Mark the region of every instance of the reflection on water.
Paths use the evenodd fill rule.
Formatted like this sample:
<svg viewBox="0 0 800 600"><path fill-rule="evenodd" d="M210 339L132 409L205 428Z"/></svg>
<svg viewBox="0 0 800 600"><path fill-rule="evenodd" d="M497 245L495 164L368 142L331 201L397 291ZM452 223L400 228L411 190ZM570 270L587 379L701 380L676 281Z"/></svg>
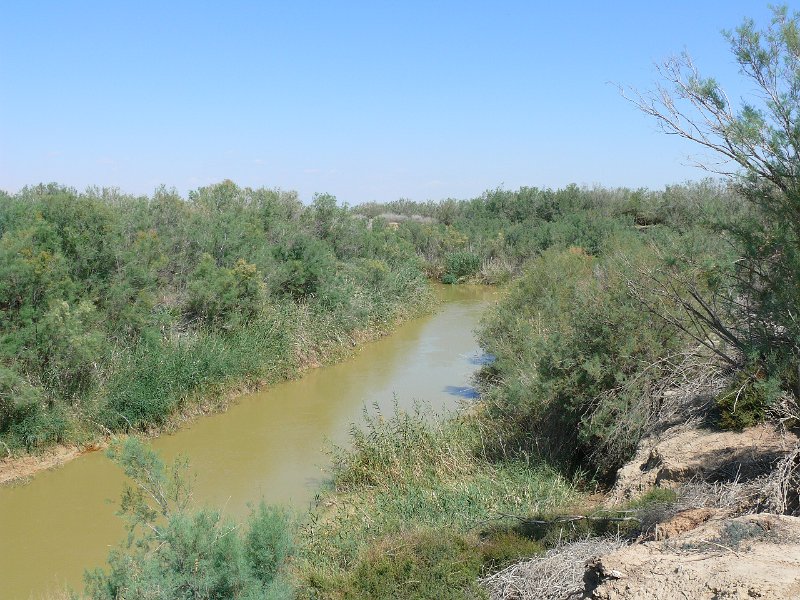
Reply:
<svg viewBox="0 0 800 600"><path fill-rule="evenodd" d="M469 357L470 364L478 366L490 365L496 360L495 356L489 353L485 352L480 352L476 354Z"/></svg>
<svg viewBox="0 0 800 600"><path fill-rule="evenodd" d="M392 411L396 396L399 408L411 408L418 398L438 411L456 406L459 398L474 397L469 378L483 360L472 331L476 327L481 310L494 294L491 290L460 286L440 288L445 302L437 314L407 323L387 338L365 346L351 361L311 371L300 379L275 386L263 392L246 396L225 413L204 417L175 434L155 439L152 445L169 461L179 454L187 454L196 473L195 498L236 517L245 516L248 504L262 497L269 503L288 503L300 509L308 506L325 475L326 455L321 451L327 443L346 444L350 424L362 419L362 407L375 403L382 412ZM80 586L83 568L104 563L109 547L122 537L122 526L107 498L118 499L123 481L120 471L99 452L75 460L62 468L38 475L28 486L0 488L0 599L27 598L64 585Z"/></svg>
<svg viewBox="0 0 800 600"><path fill-rule="evenodd" d="M475 387L471 386L455 386L449 385L444 388L445 392L451 395L466 399L474 399L478 397L479 393Z"/></svg>

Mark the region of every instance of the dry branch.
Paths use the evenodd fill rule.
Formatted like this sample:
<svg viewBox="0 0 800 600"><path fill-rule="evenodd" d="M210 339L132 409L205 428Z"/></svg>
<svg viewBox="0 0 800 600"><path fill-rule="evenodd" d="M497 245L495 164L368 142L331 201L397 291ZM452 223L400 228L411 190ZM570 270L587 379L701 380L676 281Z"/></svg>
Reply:
<svg viewBox="0 0 800 600"><path fill-rule="evenodd" d="M562 600L566 598L580 598L584 589L583 580L586 565L590 560L614 551L627 544L618 537L595 537L567 544L554 548L542 556L517 563L480 581L486 587L492 600Z"/></svg>

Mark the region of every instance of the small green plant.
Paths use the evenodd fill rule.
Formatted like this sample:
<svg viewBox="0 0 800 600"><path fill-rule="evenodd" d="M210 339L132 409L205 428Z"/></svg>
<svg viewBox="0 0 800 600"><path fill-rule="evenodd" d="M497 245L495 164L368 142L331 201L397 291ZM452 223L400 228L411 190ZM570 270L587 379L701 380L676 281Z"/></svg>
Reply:
<svg viewBox="0 0 800 600"><path fill-rule="evenodd" d="M493 527L481 533L480 540L477 547L480 552L484 566L484 570L492 571L501 569L524 558L530 557L544 552L546 548L539 540L534 539L520 531L519 526L507 526Z"/></svg>
<svg viewBox="0 0 800 600"><path fill-rule="evenodd" d="M744 542L752 541L766 538L770 532L766 530L758 523L735 521L728 521L722 528L716 542L723 546L734 549L738 549Z"/></svg>
<svg viewBox="0 0 800 600"><path fill-rule="evenodd" d="M215 600L220 599L245 600L291 598L291 589L280 571L293 549L287 513L261 505L251 513L243 535L238 525L211 509L191 510L191 486L187 477L188 463L180 460L168 468L155 452L134 438L112 444L109 455L133 482L123 490L119 514L125 519L128 533L127 542L109 553L109 571L98 569L85 573L86 592L91 600L118 600L122 598L158 598L162 600Z"/></svg>
<svg viewBox="0 0 800 600"><path fill-rule="evenodd" d="M477 582L482 566L479 552L463 537L453 533L438 531L426 531L389 537L365 551L346 579L343 594L346 598L370 600L405 598L439 600L451 600L486 597Z"/></svg>
<svg viewBox="0 0 800 600"><path fill-rule="evenodd" d="M674 490L670 488L658 487L654 487L643 495L635 500L629 503L628 507L632 509L645 508L655 505L664 504L674 504L678 498L678 493Z"/></svg>
<svg viewBox="0 0 800 600"><path fill-rule="evenodd" d="M760 366L747 368L740 372L731 385L717 397L715 403L719 416L718 420L719 426L723 429L740 431L763 421L770 406L781 392L781 384L778 378L768 377Z"/></svg>
<svg viewBox="0 0 800 600"><path fill-rule="evenodd" d="M753 541L767 541L780 539L772 529L766 528L758 522L744 522L737 519L723 523L719 535L713 539L684 544L685 548L694 550L715 551L721 548L735 551L740 549L749 550Z"/></svg>

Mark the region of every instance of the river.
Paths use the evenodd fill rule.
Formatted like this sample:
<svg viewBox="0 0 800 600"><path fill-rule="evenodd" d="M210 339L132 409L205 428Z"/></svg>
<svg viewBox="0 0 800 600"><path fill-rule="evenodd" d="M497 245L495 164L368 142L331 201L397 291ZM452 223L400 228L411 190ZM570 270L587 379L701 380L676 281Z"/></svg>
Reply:
<svg viewBox="0 0 800 600"><path fill-rule="evenodd" d="M346 444L351 423L360 421L363 407L376 403L384 413L392 410L395 400L401 408L411 408L417 399L431 405L434 410L448 410L472 394L470 378L481 362L481 352L473 333L483 308L495 297L491 289L466 286L441 286L436 288L443 301L437 313L405 323L389 336L363 346L353 358L339 364L311 370L302 377L241 398L224 413L203 417L175 433L153 440L152 444L167 461L180 454L187 456L196 475L195 500L216 507L237 518L245 516L248 504L263 498L268 502L288 504L301 511L308 506L324 480L326 443ZM80 590L84 568L104 564L110 546L120 541L123 531L114 503L119 497L124 478L119 469L99 451L78 458L57 469L38 474L26 485L0 487L0 598L10 600L38 599L67 585Z"/></svg>

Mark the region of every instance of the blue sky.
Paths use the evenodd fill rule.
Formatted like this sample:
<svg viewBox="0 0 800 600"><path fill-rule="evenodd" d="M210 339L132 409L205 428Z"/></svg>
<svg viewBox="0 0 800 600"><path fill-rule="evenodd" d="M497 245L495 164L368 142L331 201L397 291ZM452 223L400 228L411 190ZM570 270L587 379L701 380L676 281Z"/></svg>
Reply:
<svg viewBox="0 0 800 600"><path fill-rule="evenodd" d="M0 189L14 192L24 185L54 181L81 189L90 185L115 186L132 193L150 193L161 183L184 192L228 177L241 185L295 189L307 202L315 192L329 192L350 205L370 200L468 198L494 187L592 185L658 188L705 175L686 160L695 150L685 142L659 132L656 124L619 96L615 83L646 89L656 81L654 63L687 48L703 73L715 75L734 96L751 93L740 81L721 29L735 27L748 15L765 24L770 14L766 4L739 1L603 2L369 2L14 2L5 4L0 21Z"/></svg>

